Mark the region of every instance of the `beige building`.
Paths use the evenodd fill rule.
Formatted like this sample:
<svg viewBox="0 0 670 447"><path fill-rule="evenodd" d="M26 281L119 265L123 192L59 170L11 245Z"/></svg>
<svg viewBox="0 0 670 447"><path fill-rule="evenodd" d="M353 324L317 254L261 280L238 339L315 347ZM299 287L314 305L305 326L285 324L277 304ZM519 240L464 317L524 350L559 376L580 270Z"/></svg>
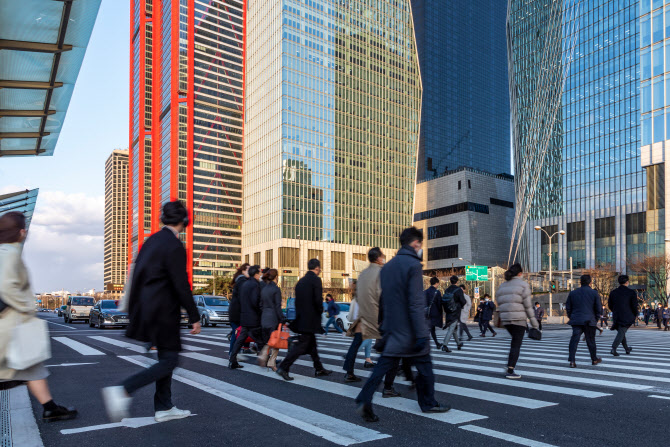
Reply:
<svg viewBox="0 0 670 447"><path fill-rule="evenodd" d="M105 163L105 213L104 236L104 291L110 293L120 298L125 281L128 252L128 233L127 229L128 219L128 150L114 150Z"/></svg>

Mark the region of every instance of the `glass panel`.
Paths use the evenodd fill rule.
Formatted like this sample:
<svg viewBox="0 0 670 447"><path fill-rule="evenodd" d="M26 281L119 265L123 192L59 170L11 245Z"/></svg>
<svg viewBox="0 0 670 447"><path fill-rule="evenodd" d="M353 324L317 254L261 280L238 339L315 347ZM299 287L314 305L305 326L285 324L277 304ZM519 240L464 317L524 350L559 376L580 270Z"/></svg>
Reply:
<svg viewBox="0 0 670 447"><path fill-rule="evenodd" d="M643 84L641 90L641 95L642 113L646 113L651 111L652 104L651 97L651 84L652 83L648 82Z"/></svg>
<svg viewBox="0 0 670 447"><path fill-rule="evenodd" d="M651 78L651 52L649 48L641 51L640 61L641 67L642 79L647 79ZM666 46L666 50L670 52L670 45Z"/></svg>
<svg viewBox="0 0 670 447"><path fill-rule="evenodd" d="M663 110L661 110L654 113L654 119L653 117L654 123L653 125L654 129L654 142L660 142L664 140L665 132L665 127L664 129L665 122Z"/></svg>
<svg viewBox="0 0 670 447"><path fill-rule="evenodd" d="M640 48L644 48L651 45L651 18L652 17L648 16L643 19L641 19L640 24L641 29L640 34Z"/></svg>
<svg viewBox="0 0 670 447"><path fill-rule="evenodd" d="M658 44L653 46L653 76L657 76L663 74L664 70L663 55L663 48L662 44Z"/></svg>
<svg viewBox="0 0 670 447"><path fill-rule="evenodd" d="M653 87L653 108L656 109L664 107L664 101L665 97L664 92L664 77L659 77L654 80Z"/></svg>
<svg viewBox="0 0 670 447"><path fill-rule="evenodd" d="M647 145L651 144L652 137L651 128L651 114L648 114L642 117L642 145Z"/></svg>
<svg viewBox="0 0 670 447"><path fill-rule="evenodd" d="M663 40L663 31L664 27L663 20L663 11L661 10L653 13L653 19L652 23L653 33L652 37L654 43Z"/></svg>

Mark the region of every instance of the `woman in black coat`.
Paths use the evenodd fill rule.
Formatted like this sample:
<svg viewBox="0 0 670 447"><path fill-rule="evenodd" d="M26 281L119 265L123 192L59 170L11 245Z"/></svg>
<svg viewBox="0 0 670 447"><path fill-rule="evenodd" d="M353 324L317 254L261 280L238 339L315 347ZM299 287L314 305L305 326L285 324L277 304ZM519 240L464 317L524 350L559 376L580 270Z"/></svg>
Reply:
<svg viewBox="0 0 670 447"><path fill-rule="evenodd" d="M247 263L243 263L237 270L233 277L233 281L234 285L232 291L229 308L229 319L231 328L231 332L229 335L230 343L229 352L232 352L236 339L237 329L240 325L241 312L240 297L240 291L241 287L248 278L248 270L251 264Z"/></svg>
<svg viewBox="0 0 670 447"><path fill-rule="evenodd" d="M263 338L265 345L258 359L259 366L266 366L276 372L276 360L279 350L274 348L270 348L267 344L273 331L277 330L279 324L286 321L281 309L282 301L281 291L277 284L278 272L276 269L270 269L263 275L262 279L265 285L261 291L261 324L263 332Z"/></svg>

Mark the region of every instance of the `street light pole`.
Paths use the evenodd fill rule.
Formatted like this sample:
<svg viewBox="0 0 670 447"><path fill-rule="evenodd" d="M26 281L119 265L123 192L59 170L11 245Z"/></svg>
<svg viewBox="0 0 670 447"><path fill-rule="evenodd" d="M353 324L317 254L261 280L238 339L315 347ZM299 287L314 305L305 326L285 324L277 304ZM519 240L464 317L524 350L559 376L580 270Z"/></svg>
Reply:
<svg viewBox="0 0 670 447"><path fill-rule="evenodd" d="M541 226L536 226L533 228L537 231L541 231L545 233L549 239L549 254L548 252L549 260L549 279L550 283L549 298L549 317L553 316L553 292L551 287L551 283L553 278L552 273L553 273L552 258L552 240L554 236L559 235L564 235L566 231L562 230L556 232L550 236Z"/></svg>

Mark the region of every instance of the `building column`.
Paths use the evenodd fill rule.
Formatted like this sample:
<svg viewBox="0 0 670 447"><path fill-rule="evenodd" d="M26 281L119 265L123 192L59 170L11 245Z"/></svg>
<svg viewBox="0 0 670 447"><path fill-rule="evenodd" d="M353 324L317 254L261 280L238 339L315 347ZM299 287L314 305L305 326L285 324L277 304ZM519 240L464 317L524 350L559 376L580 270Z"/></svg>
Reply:
<svg viewBox="0 0 670 447"><path fill-rule="evenodd" d="M586 268L593 268L595 265L595 240L594 217L594 211L589 211L585 213L585 264Z"/></svg>
<svg viewBox="0 0 670 447"><path fill-rule="evenodd" d="M623 272L626 267L626 215L626 209L625 205L615 207L615 234L616 256L616 260L615 267L617 272Z"/></svg>

